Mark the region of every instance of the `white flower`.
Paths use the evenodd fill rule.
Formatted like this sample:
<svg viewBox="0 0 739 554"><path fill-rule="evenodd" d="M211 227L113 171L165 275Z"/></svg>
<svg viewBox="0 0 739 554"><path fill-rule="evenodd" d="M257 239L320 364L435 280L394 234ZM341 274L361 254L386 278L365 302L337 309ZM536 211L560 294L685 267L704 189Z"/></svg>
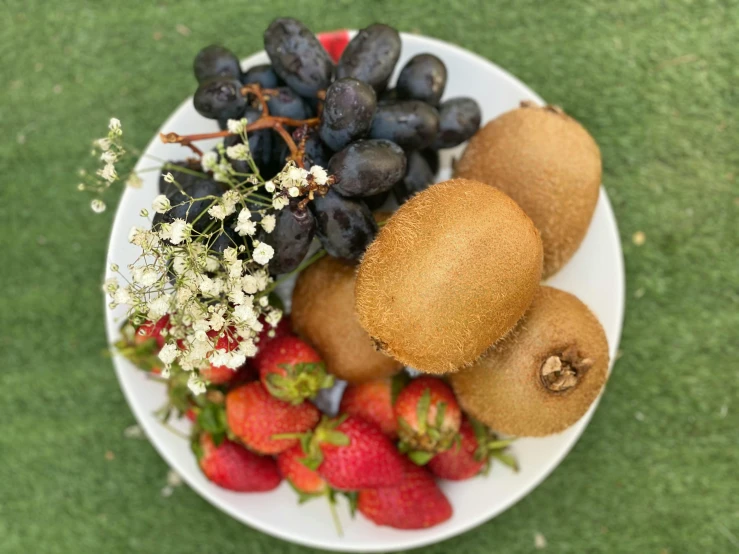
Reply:
<svg viewBox="0 0 739 554"><path fill-rule="evenodd" d="M227 215L225 206L219 203L215 203L208 211L208 213L213 219L223 220Z"/></svg>
<svg viewBox="0 0 739 554"><path fill-rule="evenodd" d="M252 339L244 339L239 343L238 350L246 357L253 357L257 352L257 347Z"/></svg>
<svg viewBox="0 0 739 554"><path fill-rule="evenodd" d="M218 163L218 154L214 151L209 151L204 154L201 159L201 165L202 169L206 172L210 172L214 170Z"/></svg>
<svg viewBox="0 0 739 554"><path fill-rule="evenodd" d="M199 289L203 294L211 296L216 296L220 292L215 281L206 275L203 275L199 284Z"/></svg>
<svg viewBox="0 0 739 554"><path fill-rule="evenodd" d="M95 145L103 151L106 151L110 149L111 145L111 141L109 139L105 138L101 138L96 141Z"/></svg>
<svg viewBox="0 0 739 554"><path fill-rule="evenodd" d="M260 223L265 232L270 233L274 230L276 224L276 220L275 216L270 214L271 215L265 215Z"/></svg>
<svg viewBox="0 0 739 554"><path fill-rule="evenodd" d="M98 199L93 199L91 202L91 209L96 213L101 213L105 211L106 207L106 205L102 200Z"/></svg>
<svg viewBox="0 0 739 554"><path fill-rule="evenodd" d="M109 150L108 151L104 151L100 158L101 160L107 164L112 164L117 161L117 155L113 152Z"/></svg>
<svg viewBox="0 0 739 554"><path fill-rule="evenodd" d="M256 231L256 224L252 221L247 219L242 221L240 215L237 222L237 226L233 229L241 236L253 236Z"/></svg>
<svg viewBox="0 0 739 554"><path fill-rule="evenodd" d="M246 118L243 118L239 120L229 119L227 122L227 127L230 133L235 134L242 134L246 129L248 122Z"/></svg>
<svg viewBox="0 0 739 554"><path fill-rule="evenodd" d="M172 364L178 356L178 349L176 343L168 343L163 346L158 355L159 359L164 363L168 365Z"/></svg>
<svg viewBox="0 0 739 554"><path fill-rule="evenodd" d="M220 264L217 258L213 256L207 256L205 259L205 267L206 271L212 272L216 272L218 269Z"/></svg>
<svg viewBox="0 0 739 554"><path fill-rule="evenodd" d="M215 331L220 331L223 327L225 323L225 320L222 314L216 311L216 312L212 313L209 319L209 327Z"/></svg>
<svg viewBox="0 0 739 554"><path fill-rule="evenodd" d="M246 296L242 290L236 289L229 292L228 297L230 302L236 305L240 305L246 303Z"/></svg>
<svg viewBox="0 0 739 554"><path fill-rule="evenodd" d="M310 174L311 174L315 183L322 186L328 182L328 175L326 170L320 166L316 165L313 165L310 170Z"/></svg>
<svg viewBox="0 0 739 554"><path fill-rule="evenodd" d="M230 177L233 172L233 168L229 163L225 161L221 161L213 170L214 176L214 180L218 182L230 182Z"/></svg>
<svg viewBox="0 0 739 554"><path fill-rule="evenodd" d="M180 255L178 255L173 258L172 266L175 274L180 275L184 274L187 269L188 264L186 258Z"/></svg>
<svg viewBox="0 0 739 554"><path fill-rule="evenodd" d="M282 196L276 196L273 200L273 205L274 209L279 210L283 209L283 208L289 204L289 200L286 197Z"/></svg>
<svg viewBox="0 0 739 554"><path fill-rule="evenodd" d="M156 197L152 203L152 209L156 212L162 214L166 213L171 207L170 201L165 195L161 194Z"/></svg>
<svg viewBox="0 0 739 554"><path fill-rule="evenodd" d="M248 145L240 143L235 145L231 146L226 149L226 154L230 159L235 160L240 160L245 161L249 159L250 155L250 151Z"/></svg>
<svg viewBox="0 0 739 554"><path fill-rule="evenodd" d="M130 292L129 286L118 288L114 293L112 297L114 303L117 304L129 305L133 304L133 298Z"/></svg>
<svg viewBox="0 0 739 554"><path fill-rule="evenodd" d="M253 306L247 303L243 303L235 307L233 312L233 316L234 320L238 323L246 324L250 324L257 320L257 314L254 309Z"/></svg>
<svg viewBox="0 0 739 554"><path fill-rule="evenodd" d="M174 183L175 181L175 179L172 173L171 172L167 172L169 173L163 174L163 180L167 183Z"/></svg>
<svg viewBox="0 0 739 554"><path fill-rule="evenodd" d="M282 317L283 313L281 310L274 308L266 314L265 319L266 323L272 327L276 327L279 323Z"/></svg>
<svg viewBox="0 0 739 554"><path fill-rule="evenodd" d="M132 275L133 281L138 284L144 287L150 287L156 283L159 279L159 274L153 268L149 267L143 267L145 268L138 267L133 270Z"/></svg>
<svg viewBox="0 0 739 554"><path fill-rule="evenodd" d="M269 300L267 296L263 296L259 298L259 302L260 306L265 307L269 304Z"/></svg>
<svg viewBox="0 0 739 554"><path fill-rule="evenodd" d="M243 271L243 263L240 259L228 265L229 278L236 279L240 277Z"/></svg>
<svg viewBox="0 0 739 554"><path fill-rule="evenodd" d="M290 187L288 190L288 192L289 196L293 197L297 197L300 195L300 191L298 187Z"/></svg>
<svg viewBox="0 0 739 554"><path fill-rule="evenodd" d="M253 294L258 292L258 285L257 280L254 276L250 275L246 275L241 278L241 286L245 293L249 294Z"/></svg>
<svg viewBox="0 0 739 554"><path fill-rule="evenodd" d="M170 297L167 295L161 295L147 303L148 310L147 317L152 321L156 321L168 313L170 309Z"/></svg>
<svg viewBox="0 0 739 554"><path fill-rule="evenodd" d="M169 226L169 239L172 244L177 245L184 241L189 235L189 231L187 222L183 219L177 218Z"/></svg>
<svg viewBox="0 0 739 554"><path fill-rule="evenodd" d="M103 291L111 295L119 288L119 284L117 278L113 277L108 279L104 282Z"/></svg>
<svg viewBox="0 0 739 554"><path fill-rule="evenodd" d="M275 185L273 181L270 180L265 183L265 190L270 193L273 193L275 190Z"/></svg>
<svg viewBox="0 0 739 554"><path fill-rule="evenodd" d="M126 183L127 186L136 189L140 189L143 185L143 181L139 175L132 173L127 180Z"/></svg>
<svg viewBox="0 0 739 554"><path fill-rule="evenodd" d="M194 395L198 395L203 394L206 390L206 386L202 379L195 373L191 373L187 382L188 387Z"/></svg>
<svg viewBox="0 0 739 554"><path fill-rule="evenodd" d="M97 174L110 183L111 183L117 179L117 173L113 164L106 164L102 170L98 170Z"/></svg>
<svg viewBox="0 0 739 554"><path fill-rule="evenodd" d="M236 263L238 260L238 252L235 248L231 247L227 247L223 252L223 258L225 262L229 264Z"/></svg>
<svg viewBox="0 0 739 554"><path fill-rule="evenodd" d="M261 265L266 265L272 258L274 254L274 249L269 245L263 242L259 242L255 247L252 256L254 261L255 261Z"/></svg>
<svg viewBox="0 0 739 554"><path fill-rule="evenodd" d="M120 135L122 134L121 123L119 119L115 118L111 118L109 122L109 130L115 135Z"/></svg>
<svg viewBox="0 0 739 554"><path fill-rule="evenodd" d="M257 287L259 291L265 290L271 281L271 279L267 271L262 270L255 273L254 276L257 282Z"/></svg>
<svg viewBox="0 0 739 554"><path fill-rule="evenodd" d="M308 174L308 173L304 168L300 168L292 164L283 174L286 181L288 181L288 184L298 185L298 186L303 184Z"/></svg>

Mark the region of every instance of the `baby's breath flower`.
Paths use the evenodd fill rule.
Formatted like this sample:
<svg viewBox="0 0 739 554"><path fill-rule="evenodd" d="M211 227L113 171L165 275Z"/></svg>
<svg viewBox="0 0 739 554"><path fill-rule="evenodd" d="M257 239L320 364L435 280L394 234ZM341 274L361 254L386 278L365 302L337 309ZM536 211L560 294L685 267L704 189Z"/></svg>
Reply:
<svg viewBox="0 0 739 554"><path fill-rule="evenodd" d="M251 216L251 212L247 209L242 209L239 213L237 220L237 226L233 229L241 236L249 236L253 235L256 231L256 224L250 220Z"/></svg>
<svg viewBox="0 0 739 554"><path fill-rule="evenodd" d="M140 216L144 218L148 218L149 216L149 212L147 209L143 208L142 208L139 213Z"/></svg>
<svg viewBox="0 0 739 554"><path fill-rule="evenodd" d="M102 170L98 170L97 174L110 183L116 180L118 176L114 164L106 164Z"/></svg>
<svg viewBox="0 0 739 554"><path fill-rule="evenodd" d="M255 247L253 251L253 257L254 261L261 265L266 265L272 258L274 254L274 250L272 246L263 242L255 243Z"/></svg>
<svg viewBox="0 0 739 554"><path fill-rule="evenodd" d="M106 204L100 199L93 199L90 205L92 210L96 213L100 213L104 212L106 208Z"/></svg>
<svg viewBox="0 0 739 554"><path fill-rule="evenodd" d="M226 149L226 154L230 159L235 160L240 160L245 161L249 159L250 155L250 151L248 145L244 143L240 143L235 145L231 146Z"/></svg>
<svg viewBox="0 0 739 554"><path fill-rule="evenodd" d="M119 272L119 268L118 264L112 263L110 266L110 270L113 272Z"/></svg>
<svg viewBox="0 0 739 554"><path fill-rule="evenodd" d="M152 203L152 209L156 212L162 214L166 213L171 207L170 200L165 195L161 194L156 197Z"/></svg>
<svg viewBox="0 0 739 554"><path fill-rule="evenodd" d="M95 146L96 146L102 151L106 151L110 149L112 144L110 140L106 138L102 138L95 141Z"/></svg>
<svg viewBox="0 0 739 554"><path fill-rule="evenodd" d="M313 165L310 170L310 174L311 174L315 183L322 186L328 182L328 174L326 170L320 166L316 165Z"/></svg>
<svg viewBox="0 0 739 554"><path fill-rule="evenodd" d="M274 182L270 180L265 183L265 187L264 187L267 192L272 193L274 192L276 188Z"/></svg>
<svg viewBox="0 0 739 554"><path fill-rule="evenodd" d="M213 151L209 151L204 154L201 159L201 167L205 172L209 172L214 171L218 163L218 154Z"/></svg>
<svg viewBox="0 0 739 554"><path fill-rule="evenodd" d="M217 203L209 208L208 213L212 218L219 220L223 220L229 215L225 206L221 203Z"/></svg>
<svg viewBox="0 0 739 554"><path fill-rule="evenodd" d="M258 282L255 276L249 275L244 275L241 279L241 287L243 291L247 294L255 294L259 290L258 286Z"/></svg>
<svg viewBox="0 0 739 554"><path fill-rule="evenodd" d="M246 129L248 122L246 118L243 118L238 120L230 119L227 122L227 127L230 133L238 135L242 134Z"/></svg>
<svg viewBox="0 0 739 554"><path fill-rule="evenodd" d="M104 151L101 156L100 159L107 164L112 164L116 162L117 160L117 154L109 150L108 151Z"/></svg>
<svg viewBox="0 0 739 554"><path fill-rule="evenodd" d="M238 350L246 357L253 357L257 352L257 348L253 340L254 339L244 339L239 343Z"/></svg>
<svg viewBox="0 0 739 554"><path fill-rule="evenodd" d="M294 197L298 197L300 194L300 189L297 187L290 187L288 190L288 192L289 196Z"/></svg>
<svg viewBox="0 0 739 554"><path fill-rule="evenodd" d="M281 210L290 203L289 202L289 201L286 197L282 196L277 196L273 198L273 208L276 210Z"/></svg>
<svg viewBox="0 0 739 554"><path fill-rule="evenodd" d="M143 186L143 181L139 175L132 173L126 181L126 185L131 188L138 189Z"/></svg>
<svg viewBox="0 0 739 554"><path fill-rule="evenodd" d="M170 224L169 235L169 239L171 243L177 245L186 240L189 235L188 225L184 219L177 218Z"/></svg>
<svg viewBox="0 0 739 554"><path fill-rule="evenodd" d="M167 365L171 365L176 359L178 355L178 349L176 343L168 343L163 346L158 355L160 360Z"/></svg>
<svg viewBox="0 0 739 554"><path fill-rule="evenodd" d="M86 188L84 183L81 183L77 185L77 190L80 191L84 191L85 189Z"/></svg>
<svg viewBox="0 0 739 554"><path fill-rule="evenodd" d="M218 182L222 182L226 183L230 181L233 173L233 168L227 161L222 161L213 168L214 180Z"/></svg>
<svg viewBox="0 0 739 554"><path fill-rule="evenodd" d="M106 280L103 287L104 292L112 295L119 288L119 284L117 278L113 277Z"/></svg>
<svg viewBox="0 0 739 554"><path fill-rule="evenodd" d="M122 131L121 124L120 120L116 118L111 118L109 122L109 129L112 135L118 136L122 135Z"/></svg>
<svg viewBox="0 0 739 554"><path fill-rule="evenodd" d="M167 172L169 173L163 174L163 180L167 183L174 183L175 181L175 179L172 173L171 172Z"/></svg>
<svg viewBox="0 0 739 554"><path fill-rule="evenodd" d="M232 247L227 247L223 252L224 263L225 262L229 264L236 262L238 258L238 253L236 249Z"/></svg>
<svg viewBox="0 0 739 554"><path fill-rule="evenodd" d="M259 298L259 305L263 307L265 307L269 305L269 300L267 296L263 296Z"/></svg>
<svg viewBox="0 0 739 554"><path fill-rule="evenodd" d="M258 291L264 291L270 283L271 279L267 271L265 270L261 270L254 273L254 277L256 278Z"/></svg>
<svg viewBox="0 0 739 554"><path fill-rule="evenodd" d="M145 268L138 267L133 270L132 274L132 278L135 283L140 285L144 287L150 287L156 283L159 279L159 275L155 269L151 267L143 267Z"/></svg>
<svg viewBox="0 0 739 554"><path fill-rule="evenodd" d="M147 316L149 320L156 321L168 313L170 309L170 297L166 295L161 295L147 303L148 311Z"/></svg>
<svg viewBox="0 0 739 554"><path fill-rule="evenodd" d="M120 287L116 289L112 296L113 302L118 305L131 305L133 302L133 297L131 294L129 286L124 287Z"/></svg>
<svg viewBox="0 0 739 554"><path fill-rule="evenodd" d="M206 390L206 386L203 380L195 373L191 373L188 379L187 385L190 390L194 395L198 395L203 394Z"/></svg>
<svg viewBox="0 0 739 554"><path fill-rule="evenodd" d="M266 314L265 319L266 323L272 327L276 327L279 323L282 317L283 313L282 311L276 308L273 308Z"/></svg>
<svg viewBox="0 0 739 554"><path fill-rule="evenodd" d="M265 232L270 233L274 230L276 224L276 220L275 216L271 215L265 215L262 219L260 223Z"/></svg>

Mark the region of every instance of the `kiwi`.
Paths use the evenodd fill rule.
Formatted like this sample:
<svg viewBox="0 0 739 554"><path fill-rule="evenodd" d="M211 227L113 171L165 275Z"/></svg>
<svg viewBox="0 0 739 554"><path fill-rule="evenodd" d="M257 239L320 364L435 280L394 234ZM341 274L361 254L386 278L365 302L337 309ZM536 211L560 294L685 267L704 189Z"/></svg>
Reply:
<svg viewBox="0 0 739 554"><path fill-rule="evenodd" d="M541 272L542 248L539 235L531 221L508 196L482 183L463 179L453 179L432 186L410 199L388 220L366 252L358 269L355 293L359 321L380 350L405 364L427 373L447 373L471 363L491 345L510 330L527 309L538 289Z"/></svg>
<svg viewBox="0 0 739 554"><path fill-rule="evenodd" d="M315 347L324 359L328 372L341 379L354 383L358 383L390 376L402 369L402 364L377 351L374 347L370 338L360 325L354 311L354 265L326 256L307 268L299 275L293 292L291 320L295 331Z"/></svg>
<svg viewBox="0 0 739 554"><path fill-rule="evenodd" d="M455 169L455 176L478 180L498 188L515 200L532 220L540 231L544 250L543 277L548 277L557 272L573 255L585 236L597 203L602 175L601 155L597 144L588 132L575 120L555 106L539 107L531 103L522 103L522 107L508 112L489 122L471 139Z"/></svg>
<svg viewBox="0 0 739 554"><path fill-rule="evenodd" d="M452 376L451 381L459 402L465 411L498 432L516 436L544 436L562 431L580 419L598 396L607 379L609 362L608 345L603 328L587 306L571 294L551 287L542 287L530 308L514 330L472 366Z"/></svg>

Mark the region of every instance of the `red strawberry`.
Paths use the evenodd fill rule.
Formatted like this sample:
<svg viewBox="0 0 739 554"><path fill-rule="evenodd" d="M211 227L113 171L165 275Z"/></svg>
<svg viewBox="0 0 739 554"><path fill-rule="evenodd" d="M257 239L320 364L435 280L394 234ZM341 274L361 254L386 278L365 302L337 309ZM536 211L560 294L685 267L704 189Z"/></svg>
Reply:
<svg viewBox="0 0 739 554"><path fill-rule="evenodd" d="M461 422L461 411L451 388L442 380L428 376L422 376L412 380L399 394L393 409L398 421L401 451L409 453L409 457L418 464L425 464L432 458L434 453L442 452L450 447L457 436Z"/></svg>
<svg viewBox="0 0 739 554"><path fill-rule="evenodd" d="M211 365L209 368L203 369L199 372L202 378L214 385L219 385L231 382L236 377L236 370L234 370L225 366L215 366Z"/></svg>
<svg viewBox="0 0 739 554"><path fill-rule="evenodd" d="M377 380L360 384L349 384L345 390L341 401L340 412L359 417L377 425L390 440L396 440L398 435L398 427L393 408L393 401L407 378L407 374L402 373L395 377Z"/></svg>
<svg viewBox="0 0 739 554"><path fill-rule="evenodd" d="M403 459L392 443L377 426L362 419L348 416L331 419L325 419L313 433L302 440L303 447L308 454L304 463L313 468L334 488L344 490L354 490L394 485L402 479L403 471Z"/></svg>
<svg viewBox="0 0 739 554"><path fill-rule="evenodd" d="M316 36L329 55L337 64L344 50L350 41L349 33L345 30L340 30L336 31L320 33Z"/></svg>
<svg viewBox="0 0 739 554"><path fill-rule="evenodd" d="M312 429L320 420L320 411L312 404L306 401L299 405L293 405L280 401L269 394L259 382L252 382L232 390L226 395L226 416L228 427L247 447L261 454L277 454L297 444L298 438L272 439L273 434L300 434Z"/></svg>
<svg viewBox="0 0 739 554"><path fill-rule="evenodd" d="M262 492L271 490L277 487L282 480L276 463L272 458L259 456L240 445L227 439L223 439L221 443L216 445L209 434L202 433L198 442L193 447L196 452L201 469L209 480L221 487L238 492Z"/></svg>
<svg viewBox="0 0 739 554"><path fill-rule="evenodd" d="M399 529L425 529L439 524L449 519L452 515L452 508L448 500L436 484L431 474L425 469L405 459L405 472L401 483L395 486L360 491L358 497L358 510L366 517L378 525L393 527Z"/></svg>
<svg viewBox="0 0 739 554"><path fill-rule="evenodd" d="M241 339L237 334L235 329L231 327L224 330L218 331L211 330L206 333L212 339L216 339L215 346L215 350L225 350L226 352L230 352L236 349L241 341Z"/></svg>
<svg viewBox="0 0 739 554"><path fill-rule="evenodd" d="M166 341L166 337L162 335L162 332L169 327L170 315L166 315L155 322L148 321L138 327L134 339L135 344L141 344L146 343L149 339L154 339L159 349L163 347Z"/></svg>
<svg viewBox="0 0 739 554"><path fill-rule="evenodd" d="M309 468L302 463L302 459L306 456L300 444L296 445L279 454L277 458L277 463L283 477L288 480L295 490L303 497L317 496L327 494L330 488L326 482L316 471Z"/></svg>
<svg viewBox="0 0 739 554"><path fill-rule="evenodd" d="M259 372L261 381L264 386L272 395L281 400L295 404L299 404L306 399L314 397L320 389L333 387L334 377L325 373L325 365L316 351L301 339L293 336L283 336L272 340L266 345L256 361L256 366Z"/></svg>

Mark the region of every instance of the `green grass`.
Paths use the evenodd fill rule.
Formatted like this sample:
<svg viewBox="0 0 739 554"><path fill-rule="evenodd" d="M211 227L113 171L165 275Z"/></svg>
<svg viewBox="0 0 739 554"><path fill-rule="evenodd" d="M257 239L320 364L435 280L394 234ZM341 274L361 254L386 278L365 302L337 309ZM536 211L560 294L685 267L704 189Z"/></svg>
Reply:
<svg viewBox="0 0 739 554"><path fill-rule="evenodd" d="M507 68L550 102L562 105L591 131L601 146L605 167L604 182L618 217L627 266L627 308L620 360L592 424L569 456L544 484L504 515L452 541L423 550L429 554L532 553L535 532L545 535L551 553L721 553L739 550L738 412L739 306L739 143L737 139L739 3L735 1L519 2L337 1L204 2L195 0L147 2L5 0L0 18L0 127L4 135L0 148L0 284L0 377L2 428L0 435L0 553L62 553L199 552L299 553L308 550L272 539L227 517L184 486L163 499L167 467L147 442L123 438L123 430L134 422L106 357L100 282L114 206L98 218L90 214L86 198L74 191L75 172L110 115L122 119L130 142L142 148L165 118L193 89L190 62L201 45L220 40L244 56L260 48L262 31L273 16L286 13L301 18L315 30L363 26L377 20L460 44ZM636 231L647 234L642 247L631 243Z"/></svg>

